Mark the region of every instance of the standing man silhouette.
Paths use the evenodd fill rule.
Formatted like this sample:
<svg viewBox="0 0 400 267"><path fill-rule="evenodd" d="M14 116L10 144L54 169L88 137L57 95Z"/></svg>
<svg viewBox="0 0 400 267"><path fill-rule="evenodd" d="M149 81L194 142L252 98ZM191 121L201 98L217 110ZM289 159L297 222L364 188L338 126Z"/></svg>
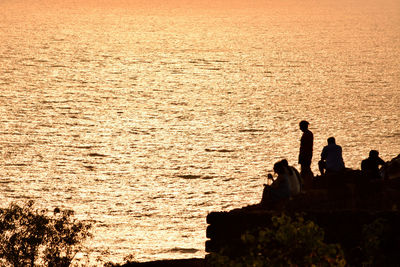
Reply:
<svg viewBox="0 0 400 267"><path fill-rule="evenodd" d="M299 158L298 162L301 166L301 171L300 173L303 180L305 190L311 187L313 176L313 174L311 170L311 165L313 150L313 134L308 128L309 123L304 120L299 123L300 129L303 133L303 134L300 141L300 147Z"/></svg>

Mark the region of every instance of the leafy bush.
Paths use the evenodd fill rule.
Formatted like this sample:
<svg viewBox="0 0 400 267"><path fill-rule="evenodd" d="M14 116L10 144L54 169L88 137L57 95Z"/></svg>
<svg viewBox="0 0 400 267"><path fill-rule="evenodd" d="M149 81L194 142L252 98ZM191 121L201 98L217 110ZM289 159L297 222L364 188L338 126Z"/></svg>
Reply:
<svg viewBox="0 0 400 267"><path fill-rule="evenodd" d="M328 244L324 243L324 230L311 221L305 221L302 216L297 215L294 219L285 215L272 217L272 224L268 227L248 232L242 235L241 240L242 246L244 250L240 256L231 256L228 248L218 253L211 253L208 258L209 265L214 266L298 266L345 266L346 262L344 258L344 254L339 245L335 244Z"/></svg>
<svg viewBox="0 0 400 267"><path fill-rule="evenodd" d="M398 241L396 240L398 235L391 228L389 221L383 218L377 218L372 222L363 226L362 231L362 239L360 243L360 252L359 258L355 258L353 265L358 266L399 266L398 255Z"/></svg>
<svg viewBox="0 0 400 267"><path fill-rule="evenodd" d="M35 210L33 201L30 201L21 207L13 202L8 208L0 209L0 264L3 266L11 265L16 267L21 266L34 266L36 265L54 267L53 266L61 267L70 265L76 254L82 247L82 241L91 236L90 231L91 225L78 221L73 218L73 212L68 210L62 211L56 208L51 216L47 210Z"/></svg>

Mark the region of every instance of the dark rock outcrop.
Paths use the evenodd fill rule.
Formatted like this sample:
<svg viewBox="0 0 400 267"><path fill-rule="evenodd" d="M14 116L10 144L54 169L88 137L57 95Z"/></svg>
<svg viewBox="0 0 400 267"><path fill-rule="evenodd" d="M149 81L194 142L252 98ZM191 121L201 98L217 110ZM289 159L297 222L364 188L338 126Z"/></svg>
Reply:
<svg viewBox="0 0 400 267"><path fill-rule="evenodd" d="M303 213L305 218L313 221L324 229L326 243L339 243L344 250L346 255L351 260L357 258L357 249L363 238L363 227L372 223L378 219L382 219L385 223L385 241L381 244L385 257L397 260L397 253L400 249L400 211L400 179L382 180L369 180L364 173L358 170L347 170L341 173L315 177L312 188L288 200L272 205L253 205L233 210L229 212L213 212L207 215L208 226L206 248L206 252L216 252L227 246L231 247L231 252L237 255L242 252L240 238L246 231L269 225L273 216L279 215L283 212L287 214Z"/></svg>

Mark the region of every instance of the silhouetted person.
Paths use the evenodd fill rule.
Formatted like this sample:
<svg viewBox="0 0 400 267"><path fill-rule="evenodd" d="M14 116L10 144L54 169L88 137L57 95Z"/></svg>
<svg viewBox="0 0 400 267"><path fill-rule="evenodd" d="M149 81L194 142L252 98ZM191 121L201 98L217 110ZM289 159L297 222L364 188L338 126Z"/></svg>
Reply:
<svg viewBox="0 0 400 267"><path fill-rule="evenodd" d="M303 181L304 185L305 190L306 189L310 188L312 184L313 174L311 170L311 165L313 150L313 134L308 128L309 123L308 122L303 120L299 123L300 129L303 133L300 142L300 149L298 162L301 166L301 177Z"/></svg>
<svg viewBox="0 0 400 267"><path fill-rule="evenodd" d="M323 148L321 155L321 159L318 164L321 175L323 175L326 173L338 172L344 170L345 166L342 155L342 150L341 146L337 145L334 137L331 137L327 139L328 145Z"/></svg>
<svg viewBox="0 0 400 267"><path fill-rule="evenodd" d="M285 168L285 172L287 173L291 197L292 196L299 194L302 188L302 182L300 174L295 167L291 166L289 166L288 162L286 159L282 159L281 162Z"/></svg>
<svg viewBox="0 0 400 267"><path fill-rule="evenodd" d="M271 185L264 185L264 189L261 202L262 205L273 204L274 204L280 201L280 200L287 199L290 197L290 191L288 177L286 174L284 164L283 166L282 162L278 162L274 164L274 172L278 175Z"/></svg>
<svg viewBox="0 0 400 267"><path fill-rule="evenodd" d="M385 162L379 157L379 152L376 150L371 150L369 153L369 157L361 162L361 170L365 172L371 179L380 179L382 178L380 174L379 167L380 166L384 166Z"/></svg>

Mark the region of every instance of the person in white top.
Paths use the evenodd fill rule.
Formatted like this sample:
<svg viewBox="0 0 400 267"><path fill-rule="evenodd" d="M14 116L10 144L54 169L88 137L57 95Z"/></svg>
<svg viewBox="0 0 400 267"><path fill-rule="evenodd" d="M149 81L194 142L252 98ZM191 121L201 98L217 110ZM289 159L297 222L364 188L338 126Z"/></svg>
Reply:
<svg viewBox="0 0 400 267"><path fill-rule="evenodd" d="M292 166L289 166L288 161L285 159L281 160L281 162L285 169L285 175L287 175L287 177L289 185L290 192L290 196L293 196L299 194L301 190L302 186L301 178L300 174L297 170L297 169Z"/></svg>

